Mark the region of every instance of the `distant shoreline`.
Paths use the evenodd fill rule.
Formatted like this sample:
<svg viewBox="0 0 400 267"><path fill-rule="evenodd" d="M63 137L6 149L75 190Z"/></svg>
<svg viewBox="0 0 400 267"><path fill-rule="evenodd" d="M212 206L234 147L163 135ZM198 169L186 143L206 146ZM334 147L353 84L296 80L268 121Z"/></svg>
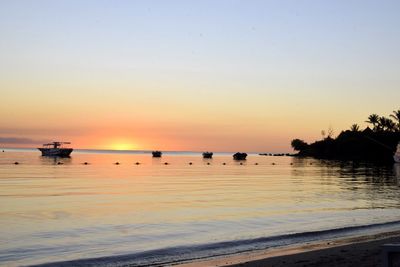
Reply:
<svg viewBox="0 0 400 267"><path fill-rule="evenodd" d="M302 157L312 157L317 159L338 160L343 160L352 161L356 160L363 161L369 161L381 163L393 163L394 161L393 156L396 150L396 147L400 140L400 132L374 132L368 128L362 131L349 131L349 130L341 132L338 137L334 138L328 137L322 140L309 144L299 139L295 139L292 141L292 145L295 150L300 152L295 156Z"/></svg>
<svg viewBox="0 0 400 267"><path fill-rule="evenodd" d="M327 135L325 131L321 131L322 139L309 144L300 139L293 139L291 143L292 148L298 152L297 156L310 157L321 159L348 160L363 160L384 163L395 163L394 156L397 146L400 142L400 109L395 111L388 117L380 116L376 114L371 114L366 122L373 128L367 127L361 130L359 125L353 124L350 129L341 131L339 135L335 138L332 127L329 129Z"/></svg>

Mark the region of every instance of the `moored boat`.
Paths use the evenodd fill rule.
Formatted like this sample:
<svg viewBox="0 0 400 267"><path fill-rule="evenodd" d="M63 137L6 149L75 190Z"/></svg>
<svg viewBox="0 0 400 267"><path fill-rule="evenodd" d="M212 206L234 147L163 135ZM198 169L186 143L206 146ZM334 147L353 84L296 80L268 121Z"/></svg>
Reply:
<svg viewBox="0 0 400 267"><path fill-rule="evenodd" d="M238 152L234 154L233 157L234 160L246 160L247 154L248 153L242 153Z"/></svg>
<svg viewBox="0 0 400 267"><path fill-rule="evenodd" d="M400 141L397 146L397 149L393 157L395 162L400 163Z"/></svg>
<svg viewBox="0 0 400 267"><path fill-rule="evenodd" d="M74 149L70 148L63 147L63 145L70 144L70 142L53 142L51 143L45 144L44 143L42 148L37 148L42 152L42 156L64 157L69 157L73 150Z"/></svg>
<svg viewBox="0 0 400 267"><path fill-rule="evenodd" d="M162 156L162 152L160 151L153 151L152 154L153 157L161 157Z"/></svg>
<svg viewBox="0 0 400 267"><path fill-rule="evenodd" d="M203 152L202 154L203 158L211 159L213 155L213 152Z"/></svg>

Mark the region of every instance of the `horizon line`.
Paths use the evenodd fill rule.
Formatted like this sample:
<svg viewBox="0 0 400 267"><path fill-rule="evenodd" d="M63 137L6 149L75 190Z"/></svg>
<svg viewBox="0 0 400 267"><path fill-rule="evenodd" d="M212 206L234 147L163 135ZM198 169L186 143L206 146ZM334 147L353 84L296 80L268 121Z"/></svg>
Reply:
<svg viewBox="0 0 400 267"><path fill-rule="evenodd" d="M110 149L88 148L74 148L74 151L105 151L120 152L124 153L125 152L150 152L155 151L157 150L147 149L132 149L128 150ZM243 152L253 154L267 153L270 154L287 154L287 153L291 154L294 152L277 152L255 151L212 151L208 150L207 152L220 153L230 153ZM179 152L194 153L202 153L207 151L198 151L192 150L194 151L186 150L159 150L159 151L167 153L175 153ZM0 147L0 149L5 150L3 149L24 150L35 150L38 148L34 147Z"/></svg>

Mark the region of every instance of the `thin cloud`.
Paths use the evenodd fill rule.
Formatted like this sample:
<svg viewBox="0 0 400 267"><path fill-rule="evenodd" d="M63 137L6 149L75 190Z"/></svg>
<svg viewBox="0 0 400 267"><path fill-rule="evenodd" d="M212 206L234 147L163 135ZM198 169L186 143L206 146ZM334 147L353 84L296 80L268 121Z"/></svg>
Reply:
<svg viewBox="0 0 400 267"><path fill-rule="evenodd" d="M36 144L48 142L45 140L40 140L27 138L11 137L0 137L0 143L5 144Z"/></svg>

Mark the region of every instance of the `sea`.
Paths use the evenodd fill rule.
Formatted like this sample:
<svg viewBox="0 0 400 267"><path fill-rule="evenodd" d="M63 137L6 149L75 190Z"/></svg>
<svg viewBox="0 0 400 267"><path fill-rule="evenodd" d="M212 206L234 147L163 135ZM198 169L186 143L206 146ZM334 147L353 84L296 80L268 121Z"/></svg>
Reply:
<svg viewBox="0 0 400 267"><path fill-rule="evenodd" d="M250 153L246 161L234 161L231 153L214 153L213 159L203 159L200 152L164 152L161 158L153 158L150 151L123 151L75 150L69 158L42 157L39 151L32 149L4 149L0 154L0 266L128 266L168 265L254 250L274 248L316 241L329 240L384 231L400 230L400 164L378 165L362 162L322 160L284 156L264 156Z"/></svg>

